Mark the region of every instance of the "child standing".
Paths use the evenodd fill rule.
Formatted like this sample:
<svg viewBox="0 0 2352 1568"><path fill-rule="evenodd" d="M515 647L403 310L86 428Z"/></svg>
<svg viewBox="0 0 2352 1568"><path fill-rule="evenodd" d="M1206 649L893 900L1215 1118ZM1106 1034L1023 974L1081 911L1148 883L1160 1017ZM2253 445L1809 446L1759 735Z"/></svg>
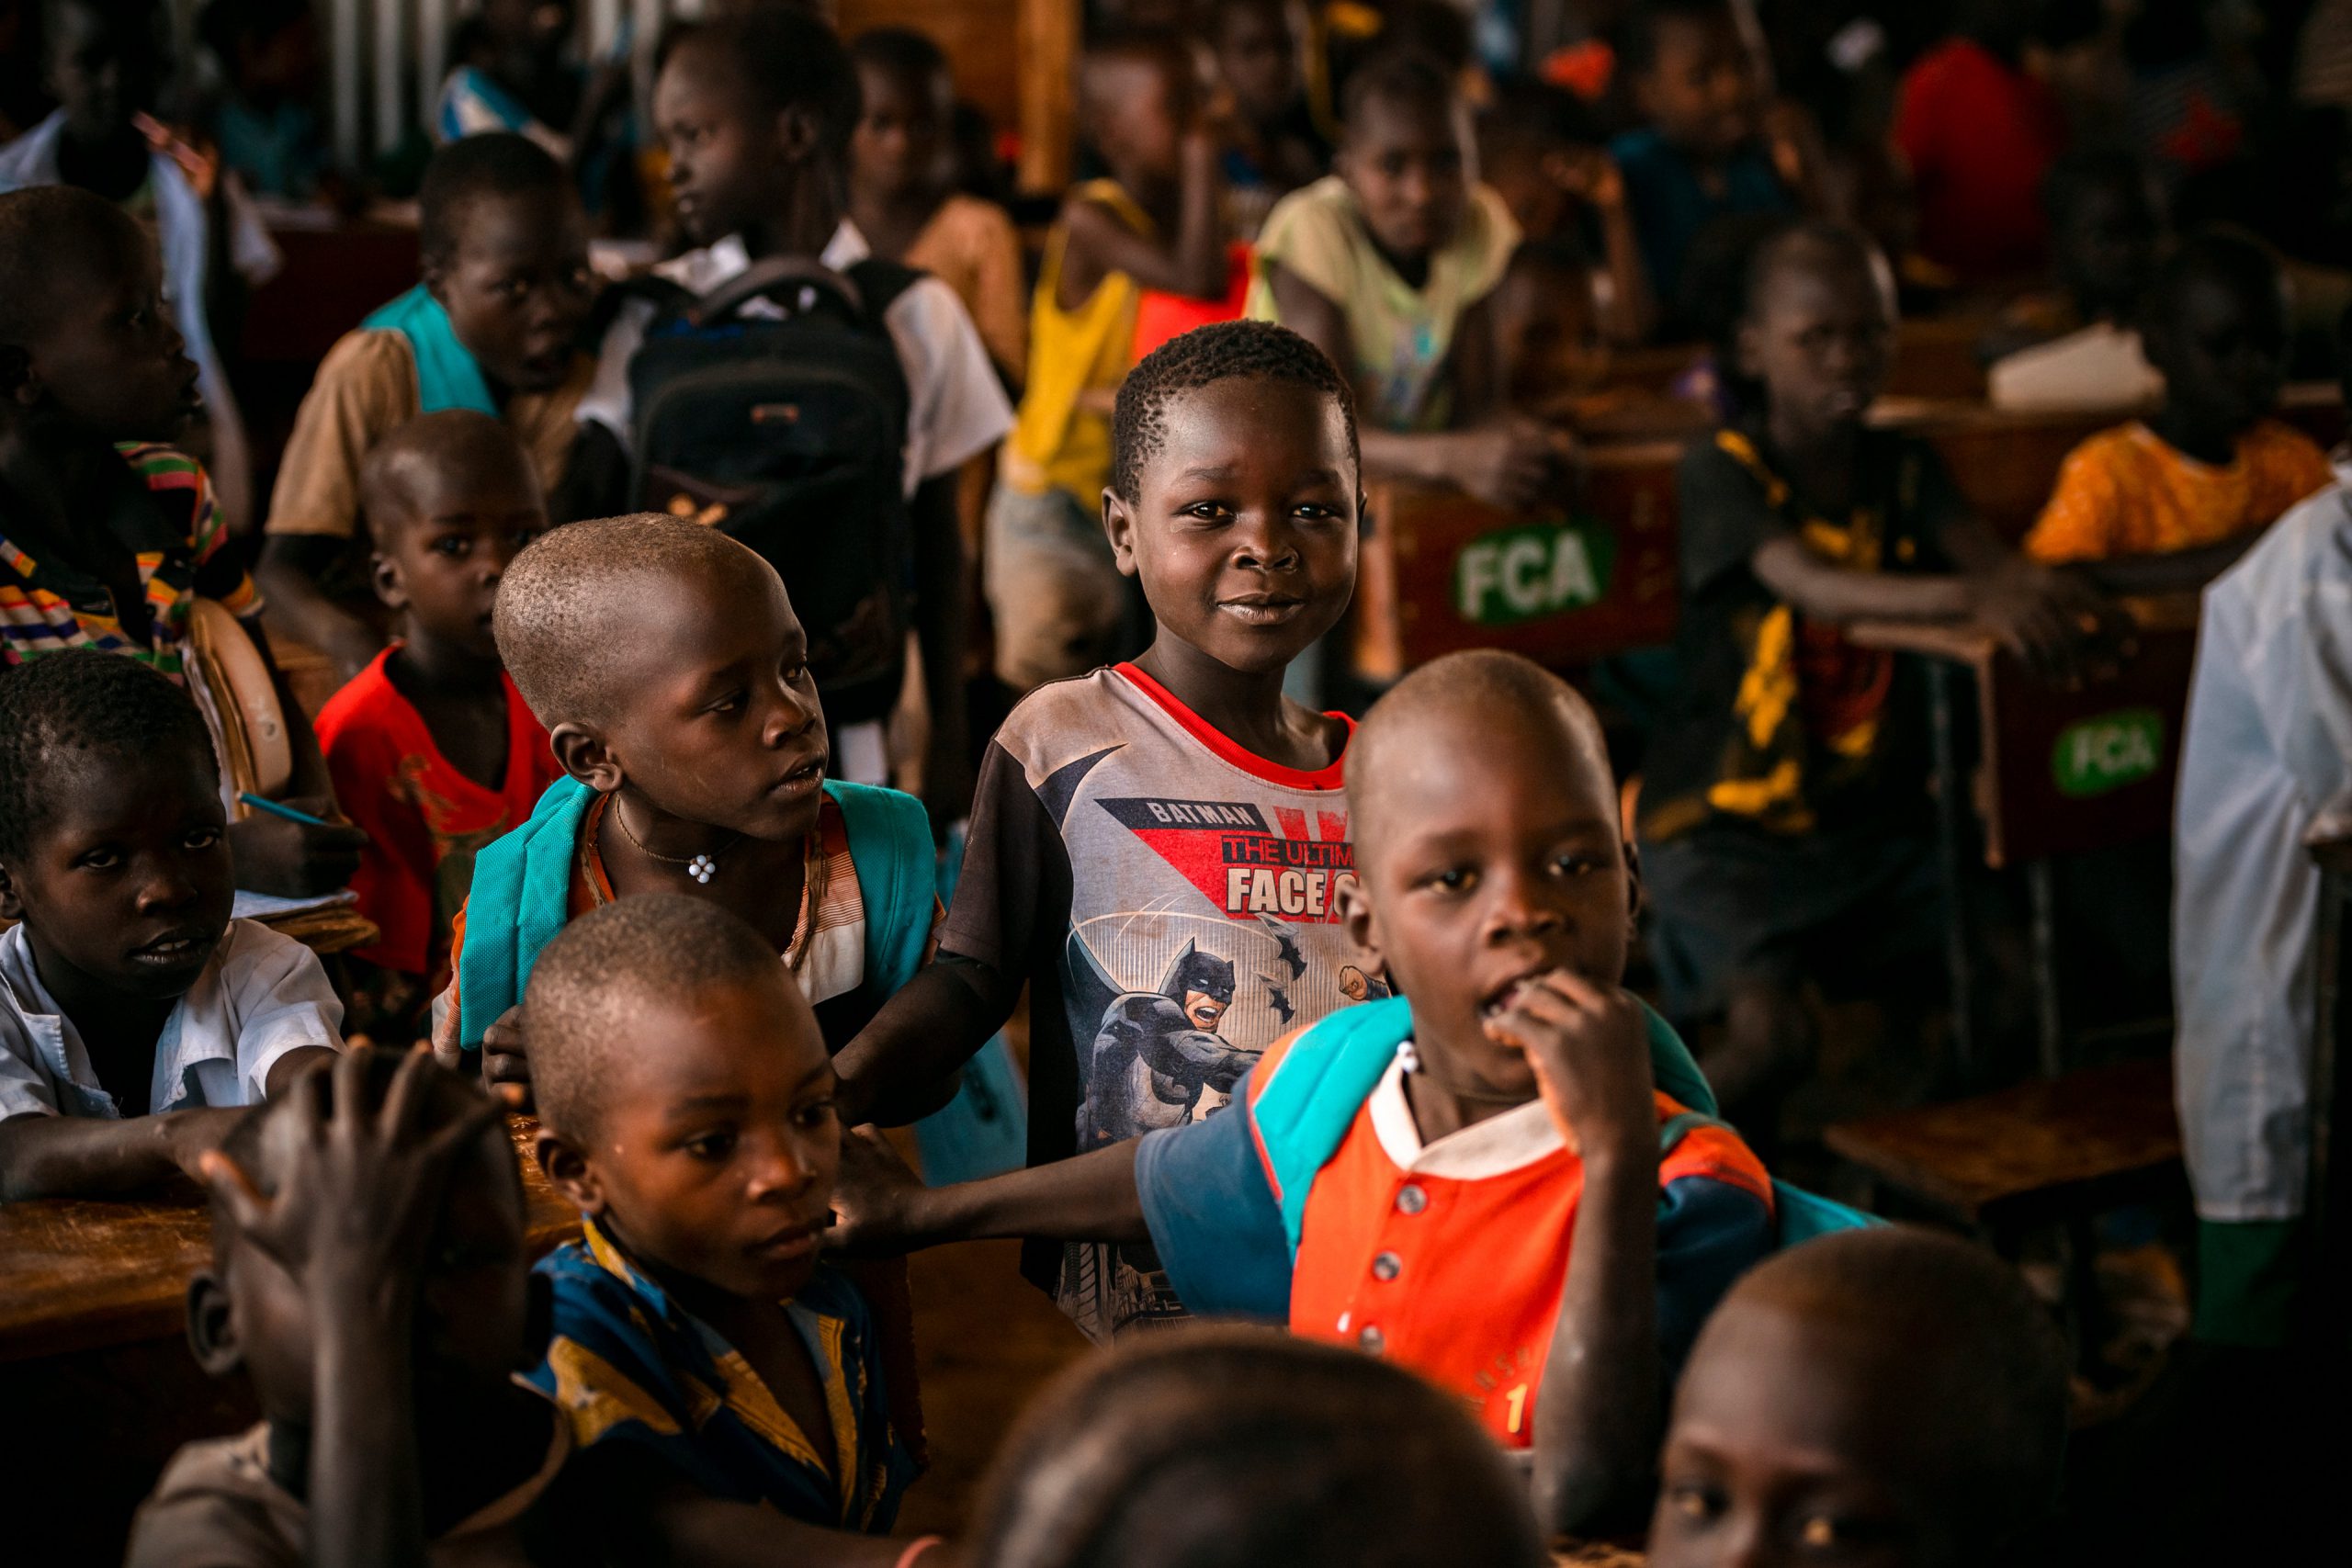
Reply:
<svg viewBox="0 0 2352 1568"><path fill-rule="evenodd" d="M2074 566L2113 592L2148 593L2199 588L2232 563L2289 507L2333 480L2324 453L2307 436L2271 417L2285 379L2289 347L2288 285L2272 254L2250 238L2217 231L2188 240L2161 266L2145 303L2141 332L2150 363L2165 381L2165 401L2152 416L2096 434L2068 456L2045 510L2026 541L2026 551L2039 561Z"/></svg>
<svg viewBox="0 0 2352 1568"><path fill-rule="evenodd" d="M1713 1100L1673 1032L1619 986L1641 897L1597 719L1566 684L1514 655L1459 654L1412 671L1373 707L1346 761L1357 871L1342 889L1347 939L1385 965L1401 996L1340 1012L1266 1050L1225 1112L1027 1172L926 1191L890 1171L878 1138L850 1145L836 1201L852 1243L911 1245L1003 1234L1148 1240L1182 1303L1197 1311L1269 1319L1416 1371L1472 1410L1494 1439L1532 1454L1534 1509L1545 1536L1580 1530L1645 1496L1669 1375L1726 1285L1772 1245L1776 1207L1771 1183L1736 1135L1710 1117Z"/></svg>
<svg viewBox="0 0 2352 1568"><path fill-rule="evenodd" d="M985 557L987 597L995 623L998 676L1017 692L1082 672L1137 646L1131 594L1120 580L1103 539L1102 494L1112 468L1109 404L1130 367L1139 294L1151 288L1202 299L1220 298L1227 285L1216 138L1203 118L1190 52L1173 38L1147 33L1090 43L1081 65L1080 103L1084 133L1111 173L1071 190L1048 241L1032 304L1028 380L989 512Z"/></svg>
<svg viewBox="0 0 2352 1568"><path fill-rule="evenodd" d="M912 29L886 28L863 33L851 47L861 85L862 113L851 145L849 216L877 254L939 277L956 292L1007 384L1018 386L1023 377L1028 345L1022 251L1009 215L1001 207L952 188L953 157L949 141L956 101L947 58L932 39Z"/></svg>
<svg viewBox="0 0 2352 1568"><path fill-rule="evenodd" d="M557 1190L582 1209L586 1235L537 1267L552 1295L552 1343L533 1382L571 1416L573 1434L607 1494L650 1500L681 1493L764 1506L745 1523L797 1562L890 1565L904 1546L866 1538L887 1533L916 1465L890 1418L876 1325L858 1288L819 1258L842 1134L824 1037L794 980L759 932L708 901L657 895L628 899L583 916L552 940L530 979L522 1023L537 1072L542 1122L537 1157Z"/></svg>
<svg viewBox="0 0 2352 1568"><path fill-rule="evenodd" d="M2080 615L2111 616L2090 591L2016 558L1973 516L1925 443L1868 427L1863 414L1885 383L1894 324L1893 277L1866 239L1834 226L1805 222L1765 239L1747 269L1730 375L1744 401L1732 422L1690 448L1679 469L1683 593L1679 690L1651 739L1640 809L1641 858L1656 909L1654 944L1671 1013L1681 1019L1724 1015L1728 1039L1708 1072L1742 1124L1768 1134L1773 1091L1809 1060L1812 1030L1797 992L1806 978L1857 976L1939 951L1943 897L1928 822L1925 704L1891 655L1854 647L1841 627L1862 617L1977 622L2041 671L2071 671Z"/></svg>
<svg viewBox="0 0 2352 1568"><path fill-rule="evenodd" d="M140 662L87 649L64 651L0 677L0 917L17 922L0 937L0 1200L115 1190L195 1170L198 1156L220 1142L239 1108L282 1090L308 1066L339 1049L342 1010L315 956L297 942L230 915L234 886L212 744L202 716L186 694Z"/></svg>
<svg viewBox="0 0 2352 1568"><path fill-rule="evenodd" d="M425 171L419 203L421 283L379 310L331 348L298 412L273 497L258 574L271 599L273 625L332 658L347 681L383 650L383 632L325 587L360 530L360 468L373 447L420 414L460 408L503 421L529 454L543 493L560 498L575 450L574 412L594 371L594 361L574 346L595 294L580 204L555 159L519 135L486 132L437 151Z"/></svg>
<svg viewBox="0 0 2352 1568"><path fill-rule="evenodd" d="M339 802L370 839L353 885L361 912L379 929L379 940L353 955L379 970L356 1031L403 1042L424 1033L424 1008L447 983L447 931L469 884L475 851L527 819L545 789L562 774L547 735L502 669L492 633L492 608L503 574L515 554L547 525L544 505L526 455L497 420L468 409L423 415L375 447L361 472L360 498L376 546L373 572L379 598L404 621L404 635L330 700L318 717L318 732Z"/></svg>
<svg viewBox="0 0 2352 1568"><path fill-rule="evenodd" d="M1549 434L1531 419L1504 417L1499 350L1487 297L1501 279L1520 237L1495 192L1472 179L1467 111L1448 72L1433 59L1396 53L1367 62L1348 79L1344 134L1334 175L1286 197L1269 217L1260 241L1261 275L1250 294L1250 315L1283 323L1306 336L1348 372L1363 415L1363 459L1367 471L1453 483L1498 504L1521 505L1537 494L1554 472Z"/></svg>
<svg viewBox="0 0 2352 1568"><path fill-rule="evenodd" d="M163 302L161 268L153 243L120 209L88 192L62 185L0 195L0 669L85 646L141 660L181 681L193 605L199 595L240 616L266 664L257 595L239 564L204 468L170 446L200 405L199 377ZM355 870L363 836L345 823L321 827L258 812L230 824L238 885L259 892L305 897L343 886ZM316 818L334 812L325 769L301 710L272 668L294 763L288 802Z"/></svg>

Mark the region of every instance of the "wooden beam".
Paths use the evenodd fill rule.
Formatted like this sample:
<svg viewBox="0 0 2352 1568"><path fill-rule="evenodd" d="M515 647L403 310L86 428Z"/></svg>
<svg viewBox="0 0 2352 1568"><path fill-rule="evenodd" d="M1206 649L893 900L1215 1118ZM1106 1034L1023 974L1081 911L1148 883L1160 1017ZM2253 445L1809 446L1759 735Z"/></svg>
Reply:
<svg viewBox="0 0 2352 1568"><path fill-rule="evenodd" d="M1059 194L1069 184L1075 132L1076 65L1080 39L1080 0L1019 0L1021 155L1017 173L1020 188L1028 193Z"/></svg>

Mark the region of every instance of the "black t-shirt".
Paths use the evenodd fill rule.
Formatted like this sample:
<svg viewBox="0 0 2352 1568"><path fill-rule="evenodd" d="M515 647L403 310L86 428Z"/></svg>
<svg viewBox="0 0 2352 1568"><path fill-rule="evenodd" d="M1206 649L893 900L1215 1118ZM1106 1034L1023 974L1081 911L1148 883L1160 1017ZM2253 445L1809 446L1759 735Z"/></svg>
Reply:
<svg viewBox="0 0 2352 1568"><path fill-rule="evenodd" d="M1865 432L1857 455L1856 505L1835 520L1783 479L1760 437L1728 427L1692 445L1678 473L1683 604L1679 645L1681 689L1655 733L1645 763L1640 833L1655 842L1727 822L1787 834L1903 815L1924 807L1927 763L1923 713L1907 671L1893 655L1855 647L1836 626L1810 620L1777 597L1752 571L1755 551L1771 539L1793 536L1822 559L1854 570L1911 572L1948 570L1940 546L1945 529L1968 511L1934 449L1915 438L1881 431Z"/></svg>

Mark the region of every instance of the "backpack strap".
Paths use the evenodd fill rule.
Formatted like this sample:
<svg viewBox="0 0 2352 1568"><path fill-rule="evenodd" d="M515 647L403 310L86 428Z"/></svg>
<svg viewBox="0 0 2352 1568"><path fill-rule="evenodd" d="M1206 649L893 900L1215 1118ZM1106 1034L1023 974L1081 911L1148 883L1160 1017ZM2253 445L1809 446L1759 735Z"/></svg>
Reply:
<svg viewBox="0 0 2352 1568"><path fill-rule="evenodd" d="M876 325L882 324L890 307L912 287L931 274L883 257L869 255L849 265L842 273L858 289L867 319Z"/></svg>
<svg viewBox="0 0 2352 1568"><path fill-rule="evenodd" d="M804 256L781 256L762 259L697 299L686 313L693 325L705 327L731 319L754 299L786 298L796 299L807 289L828 296L857 320L878 319L878 311L871 311L856 284L849 277Z"/></svg>
<svg viewBox="0 0 2352 1568"><path fill-rule="evenodd" d="M451 409L468 409L497 418L502 415L474 355L458 339L446 310L421 283L364 318L362 328L397 333L409 344L417 374L421 413L431 413Z"/></svg>
<svg viewBox="0 0 2352 1568"><path fill-rule="evenodd" d="M597 792L567 776L549 785L526 823L484 847L476 856L466 908L464 943L457 958L460 1004L459 1042L466 1050L479 1049L485 1029L521 999L539 953L567 921L571 870L586 813Z"/></svg>
<svg viewBox="0 0 2352 1568"><path fill-rule="evenodd" d="M828 779L822 787L841 810L866 913L866 968L868 979L884 998L903 987L919 969L931 935L936 881L936 857L927 813L919 799L899 791Z"/></svg>

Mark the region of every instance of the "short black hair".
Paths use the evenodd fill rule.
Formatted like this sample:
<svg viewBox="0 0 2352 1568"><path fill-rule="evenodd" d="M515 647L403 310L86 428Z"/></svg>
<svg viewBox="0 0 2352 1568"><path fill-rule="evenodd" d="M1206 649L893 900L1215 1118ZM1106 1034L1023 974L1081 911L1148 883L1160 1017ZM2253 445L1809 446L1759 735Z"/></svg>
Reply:
<svg viewBox="0 0 2352 1568"><path fill-rule="evenodd" d="M147 243L137 223L113 203L82 187L59 184L0 193L0 344L25 346L45 338L54 322L59 287L70 281L87 283L95 275L136 254L136 247Z"/></svg>
<svg viewBox="0 0 2352 1568"><path fill-rule="evenodd" d="M56 775L73 761L100 754L118 765L158 768L169 760L197 756L217 777L218 761L205 719L188 693L139 658L91 649L72 649L43 656L13 670L0 669L0 861L25 855L46 823L57 796Z"/></svg>
<svg viewBox="0 0 2352 1568"><path fill-rule="evenodd" d="M560 164L542 147L523 135L504 131L473 134L446 144L433 154L425 168L419 192L419 254L427 264L447 261L454 255L466 210L481 198L571 190L571 185Z"/></svg>
<svg viewBox="0 0 2352 1568"><path fill-rule="evenodd" d="M1130 504L1139 500L1142 468L1160 450L1166 437L1168 404L1183 395L1228 379L1264 379L1292 384L1335 401L1342 413L1350 461L1361 467L1360 444L1352 392L1345 378L1318 347L1296 333L1272 322L1244 320L1209 324L1175 337L1146 356L1123 381L1117 392L1112 427L1112 489Z"/></svg>
<svg viewBox="0 0 2352 1568"><path fill-rule="evenodd" d="M820 159L836 171L846 167L849 145L863 110L861 88L850 52L831 28L817 17L791 6L768 4L672 29L662 39L657 70L689 43L707 48L716 57L729 62L760 105L775 112L799 109L814 117Z"/></svg>
<svg viewBox="0 0 2352 1568"><path fill-rule="evenodd" d="M1461 99L1455 76L1440 58L1424 51L1400 48L1385 51L1365 61L1348 76L1341 96L1341 120L1344 130L1355 130L1367 105L1376 104L1443 118L1453 113Z"/></svg>
<svg viewBox="0 0 2352 1568"><path fill-rule="evenodd" d="M941 46L925 32L904 27L878 27L861 33L850 46L851 58L858 65L868 65L911 79L942 74L953 76L948 59Z"/></svg>
<svg viewBox="0 0 2352 1568"><path fill-rule="evenodd" d="M2283 325L2285 274L2275 252L2266 243L2245 231L2215 226L2187 236L2157 267L2139 315L2143 336L2162 334L2177 320L2188 291L2200 284L2216 284L2248 304L2278 310Z"/></svg>
<svg viewBox="0 0 2352 1568"><path fill-rule="evenodd" d="M1737 26L1730 0L1636 0L1621 26L1617 53L1620 63L1628 74L1645 73L1655 67L1660 36L1668 25L1713 26L1718 24Z"/></svg>

